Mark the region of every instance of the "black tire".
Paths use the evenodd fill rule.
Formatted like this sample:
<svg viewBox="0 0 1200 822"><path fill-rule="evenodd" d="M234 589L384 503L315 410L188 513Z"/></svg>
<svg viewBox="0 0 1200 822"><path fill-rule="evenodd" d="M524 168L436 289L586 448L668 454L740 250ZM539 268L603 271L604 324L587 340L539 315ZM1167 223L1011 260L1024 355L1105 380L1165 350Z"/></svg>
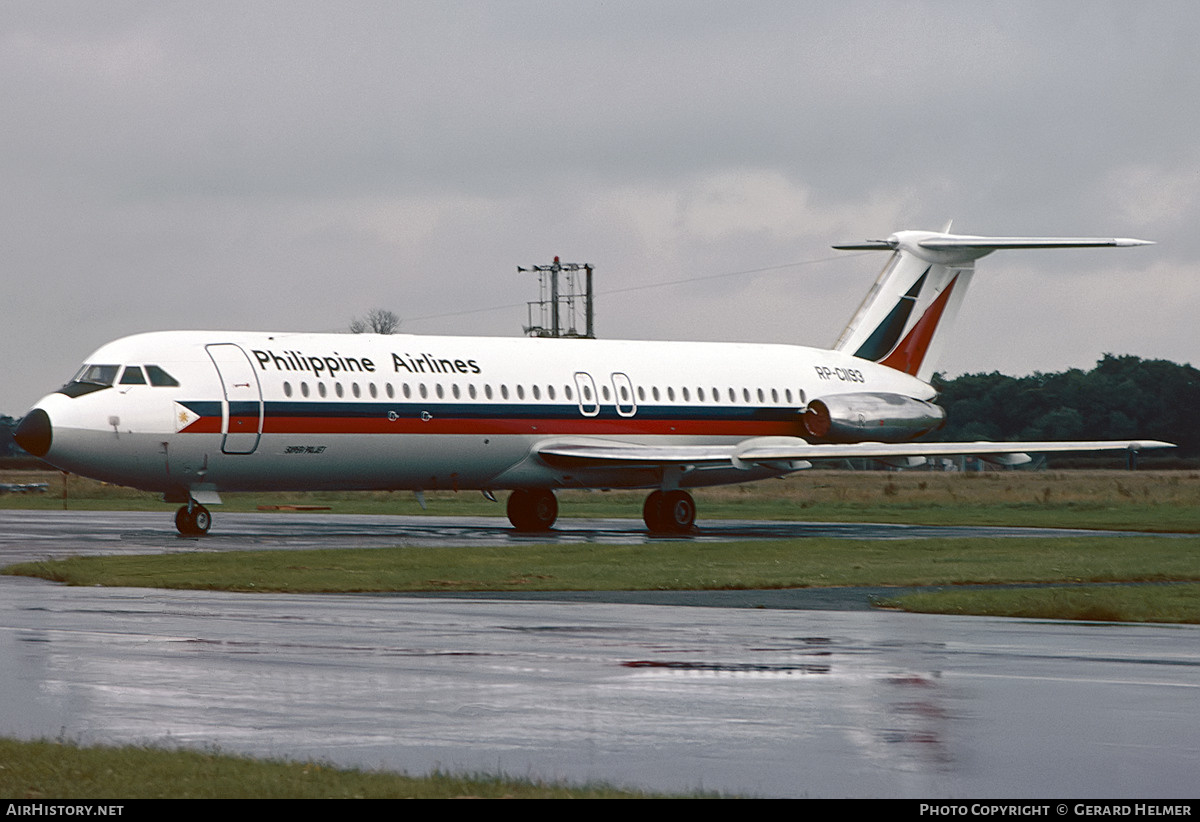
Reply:
<svg viewBox="0 0 1200 822"><path fill-rule="evenodd" d="M175 517L175 525L180 534L186 536L202 536L207 534L211 526L212 518L208 509L201 505L194 504L190 513L187 506L183 506L177 510Z"/></svg>
<svg viewBox="0 0 1200 822"><path fill-rule="evenodd" d="M665 494L661 491L654 491L647 497L643 507L643 519L650 533L662 533L667 530L664 520L664 502Z"/></svg>
<svg viewBox="0 0 1200 822"><path fill-rule="evenodd" d="M188 511L187 506L183 506L176 511L175 518L175 525L178 531L182 535L189 536L194 535L194 525Z"/></svg>
<svg viewBox="0 0 1200 822"><path fill-rule="evenodd" d="M518 489L511 494L507 502L507 514L511 523L516 530L524 532L539 532L549 530L556 522L558 509L556 496L548 489Z"/></svg>

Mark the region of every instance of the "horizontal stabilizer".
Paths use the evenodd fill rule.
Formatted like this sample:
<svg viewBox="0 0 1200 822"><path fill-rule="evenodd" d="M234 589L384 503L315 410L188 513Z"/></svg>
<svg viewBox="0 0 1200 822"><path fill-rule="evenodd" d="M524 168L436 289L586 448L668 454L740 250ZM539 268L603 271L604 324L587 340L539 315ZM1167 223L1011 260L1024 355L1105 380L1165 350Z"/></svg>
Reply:
<svg viewBox="0 0 1200 822"><path fill-rule="evenodd" d="M868 240L860 243L834 245L832 248L836 250L894 250L897 245L887 240Z"/></svg>
<svg viewBox="0 0 1200 822"><path fill-rule="evenodd" d="M967 259L976 259L996 250L1015 249L1085 248L1094 247L1129 247L1153 245L1153 241L1130 238L1065 237L995 237L908 231L894 234L886 239L877 239L831 246L836 250L899 250L906 247L911 250L922 249L929 251L958 251L971 252Z"/></svg>
<svg viewBox="0 0 1200 822"><path fill-rule="evenodd" d="M921 240L917 244L923 248L938 250L957 249L976 249L980 250L1057 248L1111 247L1127 247L1153 245L1153 241L1128 238L1063 238L1041 237L977 237L961 235L943 235Z"/></svg>

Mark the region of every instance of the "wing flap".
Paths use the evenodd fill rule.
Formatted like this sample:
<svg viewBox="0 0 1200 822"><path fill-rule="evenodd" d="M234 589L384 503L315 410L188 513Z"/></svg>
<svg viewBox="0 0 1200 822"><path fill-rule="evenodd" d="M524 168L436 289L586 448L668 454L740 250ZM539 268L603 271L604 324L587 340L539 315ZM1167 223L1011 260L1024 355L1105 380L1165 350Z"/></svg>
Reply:
<svg viewBox="0 0 1200 822"><path fill-rule="evenodd" d="M692 446L688 445L658 446L613 441L592 443L550 443L537 447L537 455L549 465L560 468L577 468L623 466L628 467L643 466L647 467L673 465L729 465L733 457L734 446Z"/></svg>
<svg viewBox="0 0 1200 822"><path fill-rule="evenodd" d="M802 463L814 459L864 458L890 460L912 457L967 456L991 457L1018 456L1033 452L1137 451L1176 447L1170 443L1152 440L976 442L812 444L798 437L762 437L726 445L650 445L612 441L580 442L548 442L536 448L537 455L548 464L558 468L691 466L698 469L731 467L744 468L754 465L781 467L789 465L795 470L805 467Z"/></svg>
<svg viewBox="0 0 1200 822"><path fill-rule="evenodd" d="M743 461L753 462L798 459L831 458L874 458L881 459L912 456L973 456L1014 455L1028 453L1102 451L1135 451L1174 447L1172 443L1150 440L1106 441L1080 441L1058 442L1053 441L901 443L810 444L798 439L795 445L774 444L749 447L739 456Z"/></svg>

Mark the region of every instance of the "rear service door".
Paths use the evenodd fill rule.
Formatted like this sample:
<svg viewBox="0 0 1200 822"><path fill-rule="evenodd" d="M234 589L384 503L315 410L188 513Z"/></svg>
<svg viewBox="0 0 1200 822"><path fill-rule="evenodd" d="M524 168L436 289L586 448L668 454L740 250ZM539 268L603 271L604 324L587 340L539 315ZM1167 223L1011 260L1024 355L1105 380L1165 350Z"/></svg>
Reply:
<svg viewBox="0 0 1200 822"><path fill-rule="evenodd" d="M260 384L251 361L242 348L234 343L208 344L206 349L215 366L220 377L224 393L222 405L223 420L222 425L223 440L222 451L228 454L249 454L254 452L261 436L263 423L263 402Z"/></svg>

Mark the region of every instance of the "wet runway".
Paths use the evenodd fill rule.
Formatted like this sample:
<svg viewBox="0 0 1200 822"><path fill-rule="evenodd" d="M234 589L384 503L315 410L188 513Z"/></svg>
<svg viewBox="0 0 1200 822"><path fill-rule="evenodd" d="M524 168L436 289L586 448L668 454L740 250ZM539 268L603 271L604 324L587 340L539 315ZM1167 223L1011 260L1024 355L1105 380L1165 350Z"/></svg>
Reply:
<svg viewBox="0 0 1200 822"><path fill-rule="evenodd" d="M675 607L612 602L515 601L481 597L259 595L63 587L35 580L0 577L0 734L85 741L205 745L261 755L320 758L339 764L423 772L436 767L578 781L597 780L664 791L714 790L760 796L1045 797L1193 797L1200 753L1194 707L1200 694L1200 627L1086 624L897 614L888 612ZM397 544L396 527L406 529L402 540L462 541L517 537L496 524L419 520L436 533L421 535L421 524L310 515L223 515L217 522L225 531L199 544L174 537L163 515L0 512L0 563L75 551L232 549L232 545L285 548L322 544ZM627 522L563 539L627 539ZM306 536L286 537L280 531L320 524Z"/></svg>
<svg viewBox="0 0 1200 822"><path fill-rule="evenodd" d="M1100 535L1129 536L1131 532L989 526L938 526L891 524L729 520L704 520L692 534L666 536L649 534L639 518L563 519L549 532L533 534L515 532L505 517L458 517L355 515L315 513L216 513L211 533L204 537L181 537L174 528L172 510L154 512L0 510L0 562L5 563L86 553L140 553L392 546L399 545L441 546L561 543L631 544L665 540L718 541L737 539L800 539L822 537L857 539L892 539L954 537L1058 537Z"/></svg>

